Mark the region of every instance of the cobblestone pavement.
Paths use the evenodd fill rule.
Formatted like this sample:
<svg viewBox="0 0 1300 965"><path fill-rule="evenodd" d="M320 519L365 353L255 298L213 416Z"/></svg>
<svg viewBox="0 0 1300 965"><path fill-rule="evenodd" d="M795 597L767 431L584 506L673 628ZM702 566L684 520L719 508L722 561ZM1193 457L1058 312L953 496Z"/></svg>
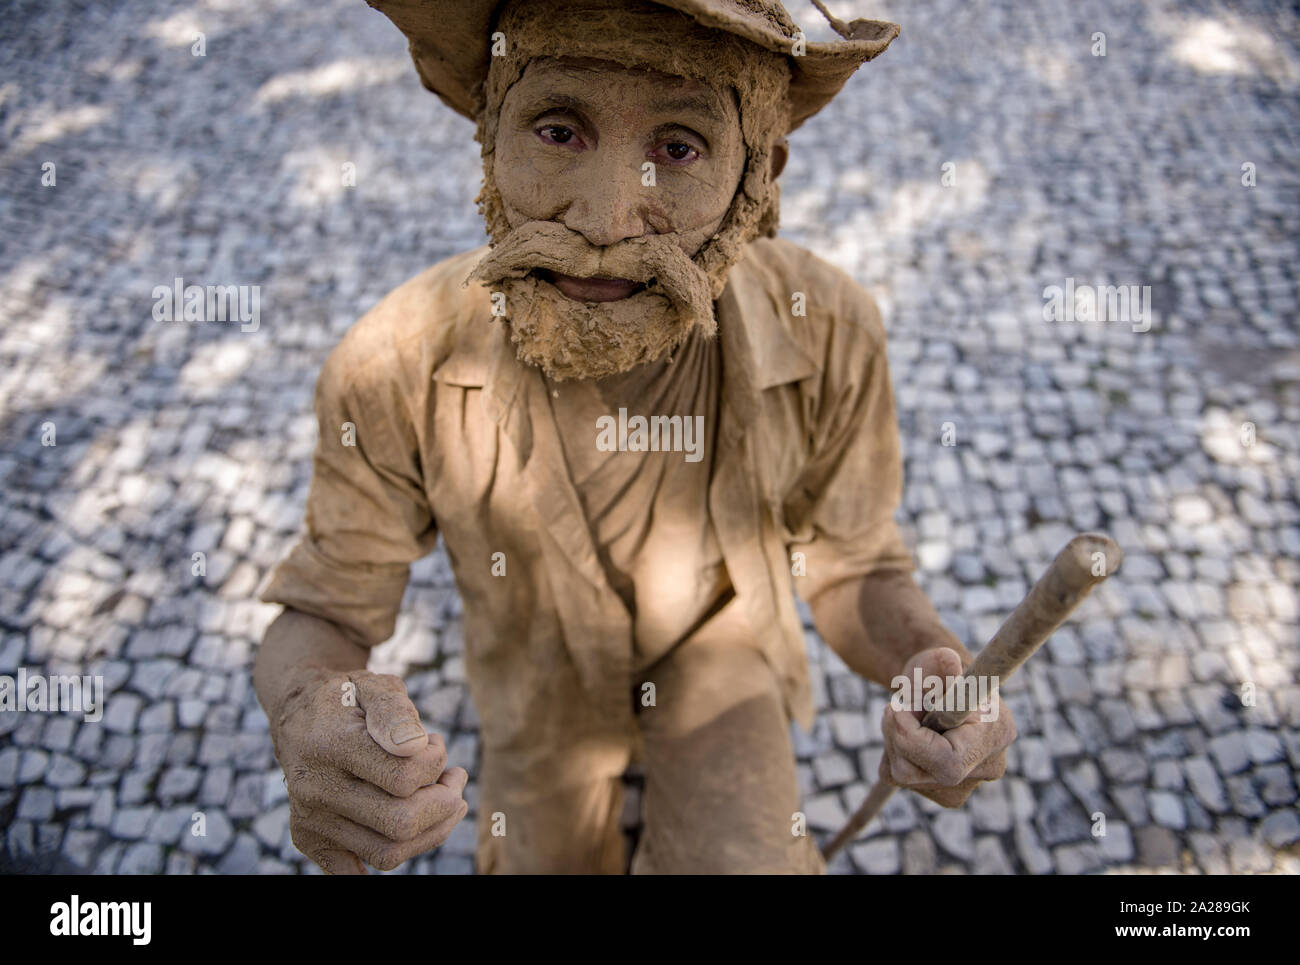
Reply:
<svg viewBox="0 0 1300 965"><path fill-rule="evenodd" d="M1006 690L1020 730L1006 776L954 811L902 794L832 871L1082 873L1109 870L1298 871L1300 505L1300 336L1298 313L1300 22L1281 3L879 2L831 3L834 12L900 20L903 37L792 141L782 232L856 274L885 308L907 465L905 520L927 590L960 636L978 647L1074 530L1106 529L1128 552L1122 571ZM480 174L470 126L420 89L395 29L358 0L107 4L18 0L0 23L0 673L101 673L110 697L101 724L63 713L0 713L0 860L9 868L128 872L312 872L288 840L286 795L249 677L254 646L277 609L253 602L254 590L300 527L315 432L309 399L323 356L361 312L410 274L485 238L472 202ZM464 687L459 603L442 550L417 566L397 635L375 653L374 669L403 672L425 719L447 736L452 762L476 768L476 717ZM807 816L818 834L840 825L876 773L884 692L853 677L808 627L820 715L812 734L796 734ZM153 286L184 283L261 286L260 325L154 321ZM1149 286L1155 321L1045 322L1045 288L1073 284ZM474 810L445 846L400 871L471 872ZM827 35L809 4L788 4L814 38ZM189 834L194 811L206 815L206 835ZM1096 811L1106 815L1105 837L1090 834ZM205 553L206 575L192 576L193 553Z"/></svg>

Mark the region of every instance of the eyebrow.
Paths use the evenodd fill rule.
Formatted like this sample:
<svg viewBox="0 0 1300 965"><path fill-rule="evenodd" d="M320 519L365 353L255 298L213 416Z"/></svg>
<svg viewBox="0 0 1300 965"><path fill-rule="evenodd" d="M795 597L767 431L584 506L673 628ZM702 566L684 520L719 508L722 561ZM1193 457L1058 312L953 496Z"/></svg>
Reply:
<svg viewBox="0 0 1300 965"><path fill-rule="evenodd" d="M580 97L562 94L540 94L529 99L523 106L523 112L528 115L534 115L557 108L570 108L576 111L583 112L590 110L590 105Z"/></svg>
<svg viewBox="0 0 1300 965"><path fill-rule="evenodd" d="M720 114L718 101L705 95L696 94L674 97L658 104L657 109L666 112L695 112L712 119L717 118Z"/></svg>

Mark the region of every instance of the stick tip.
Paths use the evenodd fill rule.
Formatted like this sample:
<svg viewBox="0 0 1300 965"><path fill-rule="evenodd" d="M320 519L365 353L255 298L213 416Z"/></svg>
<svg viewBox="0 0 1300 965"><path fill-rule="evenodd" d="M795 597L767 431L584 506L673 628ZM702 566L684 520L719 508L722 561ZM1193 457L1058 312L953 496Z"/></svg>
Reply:
<svg viewBox="0 0 1300 965"><path fill-rule="evenodd" d="M1123 560L1123 551L1113 539L1102 533L1089 532L1076 535L1061 552L1059 559L1068 561L1072 583L1082 586L1099 583L1117 571Z"/></svg>

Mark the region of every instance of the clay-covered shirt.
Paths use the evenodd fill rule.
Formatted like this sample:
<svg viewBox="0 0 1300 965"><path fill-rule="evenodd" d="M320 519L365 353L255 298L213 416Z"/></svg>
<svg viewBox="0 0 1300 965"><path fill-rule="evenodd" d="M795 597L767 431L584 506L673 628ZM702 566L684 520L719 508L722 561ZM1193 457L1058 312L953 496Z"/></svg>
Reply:
<svg viewBox="0 0 1300 965"><path fill-rule="evenodd" d="M671 355L620 374L592 380L546 381L567 464L600 560L612 587L628 609L633 621L634 670L645 670L696 629L732 595L732 589L707 506L720 388L719 343L697 327Z"/></svg>
<svg viewBox="0 0 1300 965"><path fill-rule="evenodd" d="M604 527L592 527L568 466L547 389L539 369L518 362L504 325L492 316L490 291L466 279L486 248L447 258L397 288L354 325L328 356L316 384L315 413L319 429L303 534L269 579L260 597L333 621L353 642L370 647L391 637L413 562L432 551L441 533L462 602L466 674L486 747L515 754L522 778L559 779L546 749L563 746L577 734L636 733L632 696L636 686L635 621L598 549ZM704 517L693 499L698 558L708 556L706 530L711 527L741 614L781 684L788 713L808 729L813 713L805 640L793 593L810 600L832 585L880 571L913 568L893 518L901 495L901 459L883 327L873 298L848 275L801 247L778 238L749 243L716 302L720 385ZM681 629L669 618L650 637L669 640ZM637 613L666 605L636 596Z"/></svg>

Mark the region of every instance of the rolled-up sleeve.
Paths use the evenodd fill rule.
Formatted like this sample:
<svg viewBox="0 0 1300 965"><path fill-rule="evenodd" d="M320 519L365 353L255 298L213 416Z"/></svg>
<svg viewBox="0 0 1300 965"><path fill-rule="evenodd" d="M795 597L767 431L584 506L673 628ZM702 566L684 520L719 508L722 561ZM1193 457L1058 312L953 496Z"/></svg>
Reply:
<svg viewBox="0 0 1300 965"><path fill-rule="evenodd" d="M409 576L411 563L433 551L438 533L421 478L419 451L400 392L385 382L383 367L372 362L357 365L345 340L328 358L317 381L314 404L319 433L313 459L313 475L308 494L303 535L271 575L259 598L332 621L355 643L369 648L391 637Z"/></svg>
<svg viewBox="0 0 1300 965"><path fill-rule="evenodd" d="M902 492L902 460L893 391L885 348L884 331L873 298L855 284L842 287L838 310L843 313L834 325L826 352L819 399L806 430L811 440L809 458L785 499L784 512L790 528L787 541L791 553L803 553L803 573L793 580L797 592L807 602L838 583L887 570L913 571L914 563L895 520Z"/></svg>

